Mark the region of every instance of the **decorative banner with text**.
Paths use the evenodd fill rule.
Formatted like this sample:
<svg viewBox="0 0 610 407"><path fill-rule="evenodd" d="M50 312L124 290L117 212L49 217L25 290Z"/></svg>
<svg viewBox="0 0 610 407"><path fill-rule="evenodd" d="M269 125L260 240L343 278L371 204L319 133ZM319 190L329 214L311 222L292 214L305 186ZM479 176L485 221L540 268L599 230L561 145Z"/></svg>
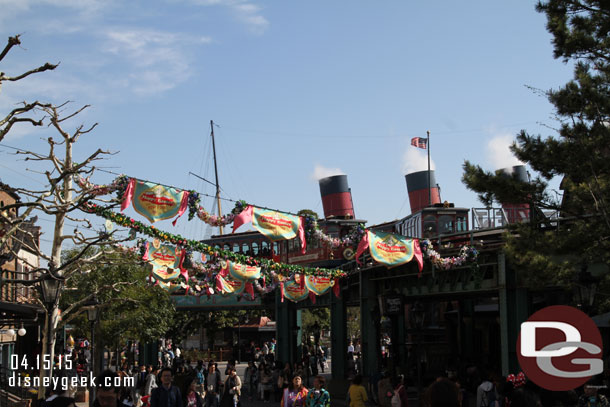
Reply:
<svg viewBox="0 0 610 407"><path fill-rule="evenodd" d="M400 235L384 232L373 232L368 230L359 244L356 256L357 260L363 252L368 248L374 260L389 267L395 267L406 263L412 260L415 255L421 272L423 265L422 255L417 239L410 239Z"/></svg>
<svg viewBox="0 0 610 407"><path fill-rule="evenodd" d="M298 302L306 299L309 295L309 290L305 285L301 286L298 282L293 281L289 281L284 284L284 296L288 299L294 302Z"/></svg>
<svg viewBox="0 0 610 407"><path fill-rule="evenodd" d="M133 200L133 209L152 223L177 216L173 223L185 212L188 206L188 200L189 192L179 190L169 187L138 180L131 178L125 192L120 211L124 211Z"/></svg>
<svg viewBox="0 0 610 407"><path fill-rule="evenodd" d="M233 232L243 224L251 221L254 228L267 237L272 241L287 240L294 239L298 235L301 241L302 254L304 254L306 249L306 242L304 228L304 223L302 217L288 214L281 212L259 208L257 207L249 206L234 218Z"/></svg>
<svg viewBox="0 0 610 407"><path fill-rule="evenodd" d="M155 278L156 279L166 282L176 279L179 275L184 274L187 281L188 281L188 275L186 271L182 269L182 263L184 259L185 253L184 249L179 249L175 246L165 245L160 245L156 242L157 248L152 245L148 244L148 249L143 258L144 261L149 261L153 268L152 272Z"/></svg>
<svg viewBox="0 0 610 407"><path fill-rule="evenodd" d="M333 280L329 277L325 276L321 276L307 275L305 278L305 284L308 290L318 296L322 295L328 291L334 284Z"/></svg>
<svg viewBox="0 0 610 407"><path fill-rule="evenodd" d="M261 271L260 267L252 266L245 265L228 261L227 260L225 269L221 270L224 276L228 268L228 274L234 279L243 281L256 280L261 278Z"/></svg>

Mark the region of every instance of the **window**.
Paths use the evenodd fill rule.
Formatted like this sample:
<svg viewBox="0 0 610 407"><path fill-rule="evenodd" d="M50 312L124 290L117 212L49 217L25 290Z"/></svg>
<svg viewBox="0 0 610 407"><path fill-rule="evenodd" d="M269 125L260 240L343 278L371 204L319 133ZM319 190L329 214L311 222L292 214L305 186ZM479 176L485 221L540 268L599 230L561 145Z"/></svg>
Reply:
<svg viewBox="0 0 610 407"><path fill-rule="evenodd" d="M258 244L255 242L253 242L252 245L252 254L255 256L257 256L259 252Z"/></svg>
<svg viewBox="0 0 610 407"><path fill-rule="evenodd" d="M456 219L456 231L458 232L462 232L467 230L467 220L466 216L462 216L457 216Z"/></svg>
<svg viewBox="0 0 610 407"><path fill-rule="evenodd" d="M424 217L423 227L424 229L423 233L424 237L430 237L436 235L437 231L437 228L436 219L435 215L428 215Z"/></svg>
<svg viewBox="0 0 610 407"><path fill-rule="evenodd" d="M234 243L233 248L233 252L235 253L239 253L240 249L239 245L238 243Z"/></svg>
<svg viewBox="0 0 610 407"><path fill-rule="evenodd" d="M224 250L228 251L232 250L231 249L230 245L225 243L223 247Z"/></svg>
<svg viewBox="0 0 610 407"><path fill-rule="evenodd" d="M243 243L242 246L242 253L247 254L249 254L249 249L250 251L249 245L247 243Z"/></svg>
<svg viewBox="0 0 610 407"><path fill-rule="evenodd" d="M453 216L447 215L443 215L439 217L438 221L439 233L443 234L444 233L451 233L454 231L453 222Z"/></svg>

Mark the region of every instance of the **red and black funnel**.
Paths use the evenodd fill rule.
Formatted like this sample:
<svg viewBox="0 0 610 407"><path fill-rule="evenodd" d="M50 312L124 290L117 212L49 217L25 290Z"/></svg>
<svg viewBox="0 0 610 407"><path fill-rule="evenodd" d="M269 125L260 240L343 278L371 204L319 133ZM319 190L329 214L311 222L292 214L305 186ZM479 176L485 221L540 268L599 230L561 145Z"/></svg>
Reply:
<svg viewBox="0 0 610 407"><path fill-rule="evenodd" d="M435 174L433 170L430 171L430 177L428 177L428 170L411 173L406 175L405 174L411 209L411 213L415 213L426 207L440 202L440 196L438 187L435 178Z"/></svg>
<svg viewBox="0 0 610 407"><path fill-rule="evenodd" d="M353 203L350 189L347 180L347 175L336 175L320 179L319 182L320 190L325 218L335 217L352 218L354 217Z"/></svg>

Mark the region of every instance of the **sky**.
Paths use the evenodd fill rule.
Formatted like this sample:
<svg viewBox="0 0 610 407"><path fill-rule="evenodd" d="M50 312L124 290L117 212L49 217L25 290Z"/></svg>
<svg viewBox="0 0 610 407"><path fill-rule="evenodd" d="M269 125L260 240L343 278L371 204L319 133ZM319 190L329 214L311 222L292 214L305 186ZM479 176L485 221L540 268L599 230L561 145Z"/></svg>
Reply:
<svg viewBox="0 0 610 407"><path fill-rule="evenodd" d="M168 0L0 0L0 38L21 34L22 47L15 47L0 64L0 71L15 75L45 62L61 63L55 71L38 74L16 83L4 83L0 93L0 112L6 112L23 99L57 103L72 101L65 112L92 105L66 126L99 124L93 132L82 137L75 147L77 161L99 148L117 153L98 165L105 170L214 195L214 187L188 173L192 172L214 182L209 121L214 120L219 179L223 197L290 212L308 208L323 213L317 178L347 173L357 218L367 220L370 225L401 218L410 213L404 174L427 169L426 151L410 146L410 138L430 135L431 159L442 198L460 207L481 207L474 193L461 184L462 165L466 159L490 171L519 164L507 148L521 129L546 137L555 135L552 105L536 90L556 89L572 78L572 67L552 57L551 35L545 30L546 17L536 12L532 1L507 2L480 0L464 2L348 1ZM40 168L13 155L13 147L45 152L51 129L19 125L0 144L0 179L12 186L41 186ZM211 232L201 222L182 219L175 228L163 221L157 227L198 239ZM116 175L97 171L91 180L96 183L109 183ZM234 204L225 200L222 213L230 212ZM211 197L201 202L210 211L214 208ZM127 213L142 221L130 208Z"/></svg>

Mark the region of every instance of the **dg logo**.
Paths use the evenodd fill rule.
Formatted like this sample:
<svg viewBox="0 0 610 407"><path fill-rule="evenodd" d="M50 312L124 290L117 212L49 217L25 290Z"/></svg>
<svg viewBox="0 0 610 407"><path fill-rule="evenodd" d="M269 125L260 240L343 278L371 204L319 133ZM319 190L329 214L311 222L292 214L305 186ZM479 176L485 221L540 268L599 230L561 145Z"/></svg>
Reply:
<svg viewBox="0 0 610 407"><path fill-rule="evenodd" d="M525 322L521 324L521 329L517 344L517 353L520 366L527 377L541 387L553 391L562 391L574 389L585 383L590 377L603 372L602 349L602 339L599 330L592 319L578 309L567 306L549 306L535 313Z"/></svg>

